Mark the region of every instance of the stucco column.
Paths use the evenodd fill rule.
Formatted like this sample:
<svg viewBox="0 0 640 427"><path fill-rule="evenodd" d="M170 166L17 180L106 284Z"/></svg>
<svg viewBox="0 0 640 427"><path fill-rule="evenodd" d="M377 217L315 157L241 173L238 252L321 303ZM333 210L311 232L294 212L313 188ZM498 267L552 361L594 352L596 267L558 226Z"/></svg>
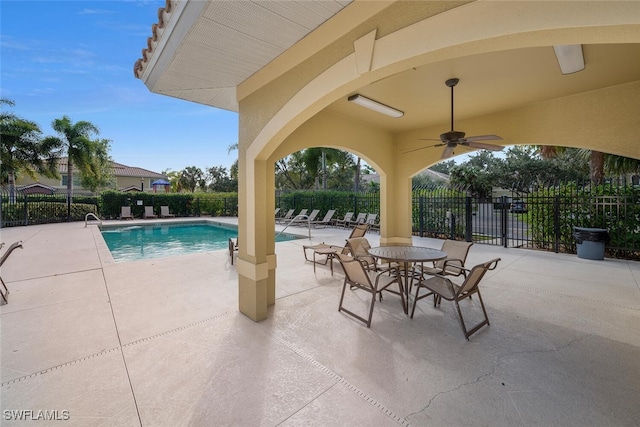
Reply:
<svg viewBox="0 0 640 427"><path fill-rule="evenodd" d="M381 220L381 234L380 241L382 245L408 245L412 244L412 188L411 177L407 174L403 165L399 164L400 157L395 157L396 164L390 172L381 176L380 183L380 198Z"/></svg>
<svg viewBox="0 0 640 427"><path fill-rule="evenodd" d="M267 319L267 307L275 302L275 273L276 261L273 240L274 231L273 220L274 205L273 196L273 167L267 168L268 162L252 157L251 150L247 150L244 156L239 156L239 253L237 265L239 292L239 311L255 321Z"/></svg>

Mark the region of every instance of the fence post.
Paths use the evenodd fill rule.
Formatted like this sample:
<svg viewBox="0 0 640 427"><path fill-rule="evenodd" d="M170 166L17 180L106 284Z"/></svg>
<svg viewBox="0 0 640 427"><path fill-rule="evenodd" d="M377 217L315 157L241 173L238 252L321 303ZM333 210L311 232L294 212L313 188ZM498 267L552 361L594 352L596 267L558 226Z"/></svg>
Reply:
<svg viewBox="0 0 640 427"><path fill-rule="evenodd" d="M419 233L420 237L424 237L424 222L425 210L424 197L422 194L419 198Z"/></svg>
<svg viewBox="0 0 640 427"><path fill-rule="evenodd" d="M28 200L26 192L24 195L24 224L25 226L29 225L28 218Z"/></svg>
<svg viewBox="0 0 640 427"><path fill-rule="evenodd" d="M472 217L472 200L470 196L466 196L465 201L465 240L468 242L472 242L472 238L473 234L472 225L473 220Z"/></svg>
<svg viewBox="0 0 640 427"><path fill-rule="evenodd" d="M503 195L501 198L501 217L502 231L503 247L508 248L508 217L507 200L507 196Z"/></svg>
<svg viewBox="0 0 640 427"><path fill-rule="evenodd" d="M560 229L560 200L558 195L554 196L553 210L554 232L554 252L559 253Z"/></svg>

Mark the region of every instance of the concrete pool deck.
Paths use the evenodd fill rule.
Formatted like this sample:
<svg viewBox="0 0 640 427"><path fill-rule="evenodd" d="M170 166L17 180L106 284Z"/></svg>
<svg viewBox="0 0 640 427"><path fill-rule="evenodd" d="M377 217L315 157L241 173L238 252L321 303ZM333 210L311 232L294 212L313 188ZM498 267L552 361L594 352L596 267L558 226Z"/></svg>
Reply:
<svg viewBox="0 0 640 427"><path fill-rule="evenodd" d="M337 311L343 276L338 266L332 278L328 266L319 266L315 275L311 264L304 261L302 250L308 239L277 243L277 300L267 319L257 324L238 312L237 275L226 250L126 263L114 263L96 226L80 222L1 229L1 240L8 244L21 239L25 248L15 250L2 268L2 276L10 290L9 303L0 307L0 425L129 426L256 426L332 425L373 426L411 425L574 426L597 425L636 426L640 416L640 262L609 259L594 262L568 255L474 244L470 251L467 266L499 256L502 260L496 270L488 273L481 287L491 324L465 341L452 303L433 308L430 298L419 302L414 319L405 315L393 294L376 304L370 330ZM312 242L342 244L350 231L338 228L312 229ZM440 247L441 240L414 237L414 245ZM472 322L478 305L475 300L462 306ZM362 293L349 291L352 305L364 301ZM65 421L24 421L40 416L57 417ZM366 234L373 247L380 241L376 232ZM235 223L235 219L218 218L214 220ZM306 229L288 229L306 235Z"/></svg>

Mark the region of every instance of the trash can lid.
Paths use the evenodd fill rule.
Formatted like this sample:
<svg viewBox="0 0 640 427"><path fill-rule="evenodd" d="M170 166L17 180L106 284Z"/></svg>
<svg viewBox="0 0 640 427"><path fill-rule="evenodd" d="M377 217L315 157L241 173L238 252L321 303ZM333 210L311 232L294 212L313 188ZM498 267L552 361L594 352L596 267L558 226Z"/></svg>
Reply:
<svg viewBox="0 0 640 427"><path fill-rule="evenodd" d="M578 227L574 227L575 232L576 231L591 232L608 232L608 230L606 229L600 228L596 228Z"/></svg>

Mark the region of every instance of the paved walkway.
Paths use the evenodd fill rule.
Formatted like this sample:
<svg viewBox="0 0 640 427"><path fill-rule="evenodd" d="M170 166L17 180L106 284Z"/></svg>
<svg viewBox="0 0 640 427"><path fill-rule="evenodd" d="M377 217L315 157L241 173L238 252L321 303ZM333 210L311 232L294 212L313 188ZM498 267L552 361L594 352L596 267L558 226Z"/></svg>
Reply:
<svg viewBox="0 0 640 427"><path fill-rule="evenodd" d="M407 318L393 294L376 304L370 330L337 311L343 277L339 266L332 278L328 266L320 266L314 275L312 265L304 262L302 247L309 239L278 243L277 300L266 320L257 324L238 312L237 275L226 250L127 263L114 263L96 226L73 223L1 229L3 242L24 241L24 249L15 250L0 272L11 291L9 304L1 307L0 425L131 426L316 426L475 425L508 426L636 426L640 417L640 263L620 260L589 261L570 255L512 249L475 244L469 253L468 266L496 257L503 258L497 269L488 273L481 287L491 324L465 341L453 305L445 301L436 310L428 298L419 302L414 319ZM313 230L313 242L343 243L348 230L331 228ZM477 314L477 299L462 306L471 321ZM441 240L414 238L415 245L440 247ZM14 421L18 418L56 417L67 421ZM353 304L364 302L362 292L348 292ZM378 245L378 234L367 234L372 245Z"/></svg>

